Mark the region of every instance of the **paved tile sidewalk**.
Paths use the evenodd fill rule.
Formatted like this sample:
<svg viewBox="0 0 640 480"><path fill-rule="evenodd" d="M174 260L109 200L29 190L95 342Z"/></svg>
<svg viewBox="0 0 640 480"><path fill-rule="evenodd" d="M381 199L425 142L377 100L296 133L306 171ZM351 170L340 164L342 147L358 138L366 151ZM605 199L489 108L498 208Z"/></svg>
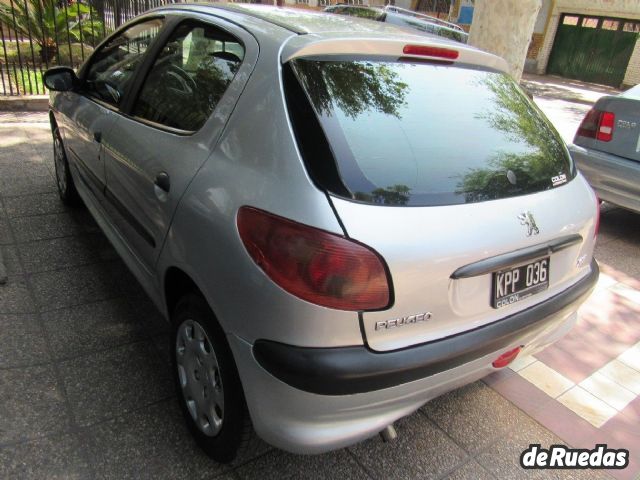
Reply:
<svg viewBox="0 0 640 480"><path fill-rule="evenodd" d="M528 359L520 359L510 368L485 379L487 383L569 444L578 447L592 447L597 443L607 443L612 447L630 449L632 462L626 470L612 473L618 478L640 478L640 215L605 204L602 208L600 231L595 255L600 265L601 275L597 289L581 309L578 323L567 336L552 346ZM606 94L617 94L616 90L609 87L591 85L576 81L528 75L523 79L538 104L554 123L566 141L571 141L578 125L592 102Z"/></svg>
<svg viewBox="0 0 640 480"><path fill-rule="evenodd" d="M571 332L557 343L528 359L519 359L511 367L487 378L485 382L569 444L578 447L591 447L598 443L607 443L610 447L630 449L632 462L626 470L612 473L619 479L640 478L640 254L640 216L608 206L603 208L596 257L600 262L601 278L595 292L581 309L578 323Z"/></svg>
<svg viewBox="0 0 640 480"><path fill-rule="evenodd" d="M256 440L255 453L228 466L216 465L197 450L182 422L169 377L166 325L85 211L64 208L55 195L49 126L45 114L0 114L0 248L9 276L8 283L0 288L0 478L219 478L223 479L266 478L470 478L610 478L606 472L586 471L533 472L520 469L519 454L532 443L550 444L567 442L481 381L434 400L397 425L399 439L386 445L377 437L347 449L319 456L298 456L275 450ZM621 241L622 233L605 244ZM605 255L616 255L604 248Z"/></svg>

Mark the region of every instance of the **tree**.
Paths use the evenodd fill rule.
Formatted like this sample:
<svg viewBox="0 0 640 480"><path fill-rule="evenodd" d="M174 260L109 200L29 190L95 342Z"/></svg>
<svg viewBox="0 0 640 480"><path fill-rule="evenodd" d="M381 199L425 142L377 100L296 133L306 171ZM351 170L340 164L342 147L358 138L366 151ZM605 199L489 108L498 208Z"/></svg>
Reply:
<svg viewBox="0 0 640 480"><path fill-rule="evenodd" d="M355 61L343 62L300 60L295 62L295 67L315 107L321 114L326 115L332 111L332 103L347 116L355 118L367 110L376 110L389 115L398 116L399 108L405 104L406 90L408 85L398 79L398 74L391 68L383 63L377 63L366 61Z"/></svg>
<svg viewBox="0 0 640 480"><path fill-rule="evenodd" d="M13 28L22 36L29 37L40 47L40 55L43 61L48 61L56 54L59 44L68 41L76 42L81 40L92 42L100 38L103 31L103 24L92 9L88 5L77 3L72 4L66 7L58 8L53 0L15 0L12 6L0 2L0 22Z"/></svg>
<svg viewBox="0 0 640 480"><path fill-rule="evenodd" d="M370 193L362 192L356 192L354 197L358 200L379 204L390 205L407 205L410 199L410 193L411 189L407 186L402 184L398 184L384 188L381 187L374 190Z"/></svg>
<svg viewBox="0 0 640 480"><path fill-rule="evenodd" d="M502 131L510 141L526 146L527 150L517 151L496 151L492 158L488 159L486 167L472 169L463 175L455 192L465 195L467 202L474 202L508 197L522 194L524 187L529 193L551 188L553 177L563 173L568 174L569 163L564 145L556 132L532 101L528 100L514 81L504 75L495 74L481 81L493 94L495 107L489 112L477 116L487 122L493 129Z"/></svg>

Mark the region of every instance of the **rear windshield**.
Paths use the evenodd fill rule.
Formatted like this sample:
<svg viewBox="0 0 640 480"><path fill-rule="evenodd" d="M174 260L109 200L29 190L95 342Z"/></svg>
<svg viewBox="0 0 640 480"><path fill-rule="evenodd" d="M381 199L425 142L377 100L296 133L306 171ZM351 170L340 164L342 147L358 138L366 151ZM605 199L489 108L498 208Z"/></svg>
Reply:
<svg viewBox="0 0 640 480"><path fill-rule="evenodd" d="M292 71L305 93L292 100L310 102L318 124L294 125L296 131L320 128L334 160L341 186L325 185L326 189L341 196L368 203L415 206L459 204L484 201L534 193L561 186L576 175L564 143L547 120L510 77L501 73L457 66L392 61L296 59L290 62ZM292 116L294 123L310 117ZM325 171L327 166L316 166L312 170ZM314 162L327 162L325 155ZM288 95L289 104L295 95Z"/></svg>

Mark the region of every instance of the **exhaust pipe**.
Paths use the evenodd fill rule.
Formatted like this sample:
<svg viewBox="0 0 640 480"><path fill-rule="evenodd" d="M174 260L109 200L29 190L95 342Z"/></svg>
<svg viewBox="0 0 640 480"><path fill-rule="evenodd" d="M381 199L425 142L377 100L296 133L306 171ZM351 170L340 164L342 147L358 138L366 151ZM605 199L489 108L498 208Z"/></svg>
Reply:
<svg viewBox="0 0 640 480"><path fill-rule="evenodd" d="M385 443L391 442L397 438L397 433L393 425L394 424L391 424L387 426L380 432L380 435Z"/></svg>

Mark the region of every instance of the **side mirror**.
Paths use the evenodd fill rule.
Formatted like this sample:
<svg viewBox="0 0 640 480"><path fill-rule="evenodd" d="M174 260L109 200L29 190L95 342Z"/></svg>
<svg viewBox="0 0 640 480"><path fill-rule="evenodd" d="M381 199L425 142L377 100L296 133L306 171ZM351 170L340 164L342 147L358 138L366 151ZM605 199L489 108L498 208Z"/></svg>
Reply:
<svg viewBox="0 0 640 480"><path fill-rule="evenodd" d="M72 68L64 66L55 66L57 67L52 67L45 72L43 76L43 82L48 89L54 91L70 91L79 83L78 78Z"/></svg>

